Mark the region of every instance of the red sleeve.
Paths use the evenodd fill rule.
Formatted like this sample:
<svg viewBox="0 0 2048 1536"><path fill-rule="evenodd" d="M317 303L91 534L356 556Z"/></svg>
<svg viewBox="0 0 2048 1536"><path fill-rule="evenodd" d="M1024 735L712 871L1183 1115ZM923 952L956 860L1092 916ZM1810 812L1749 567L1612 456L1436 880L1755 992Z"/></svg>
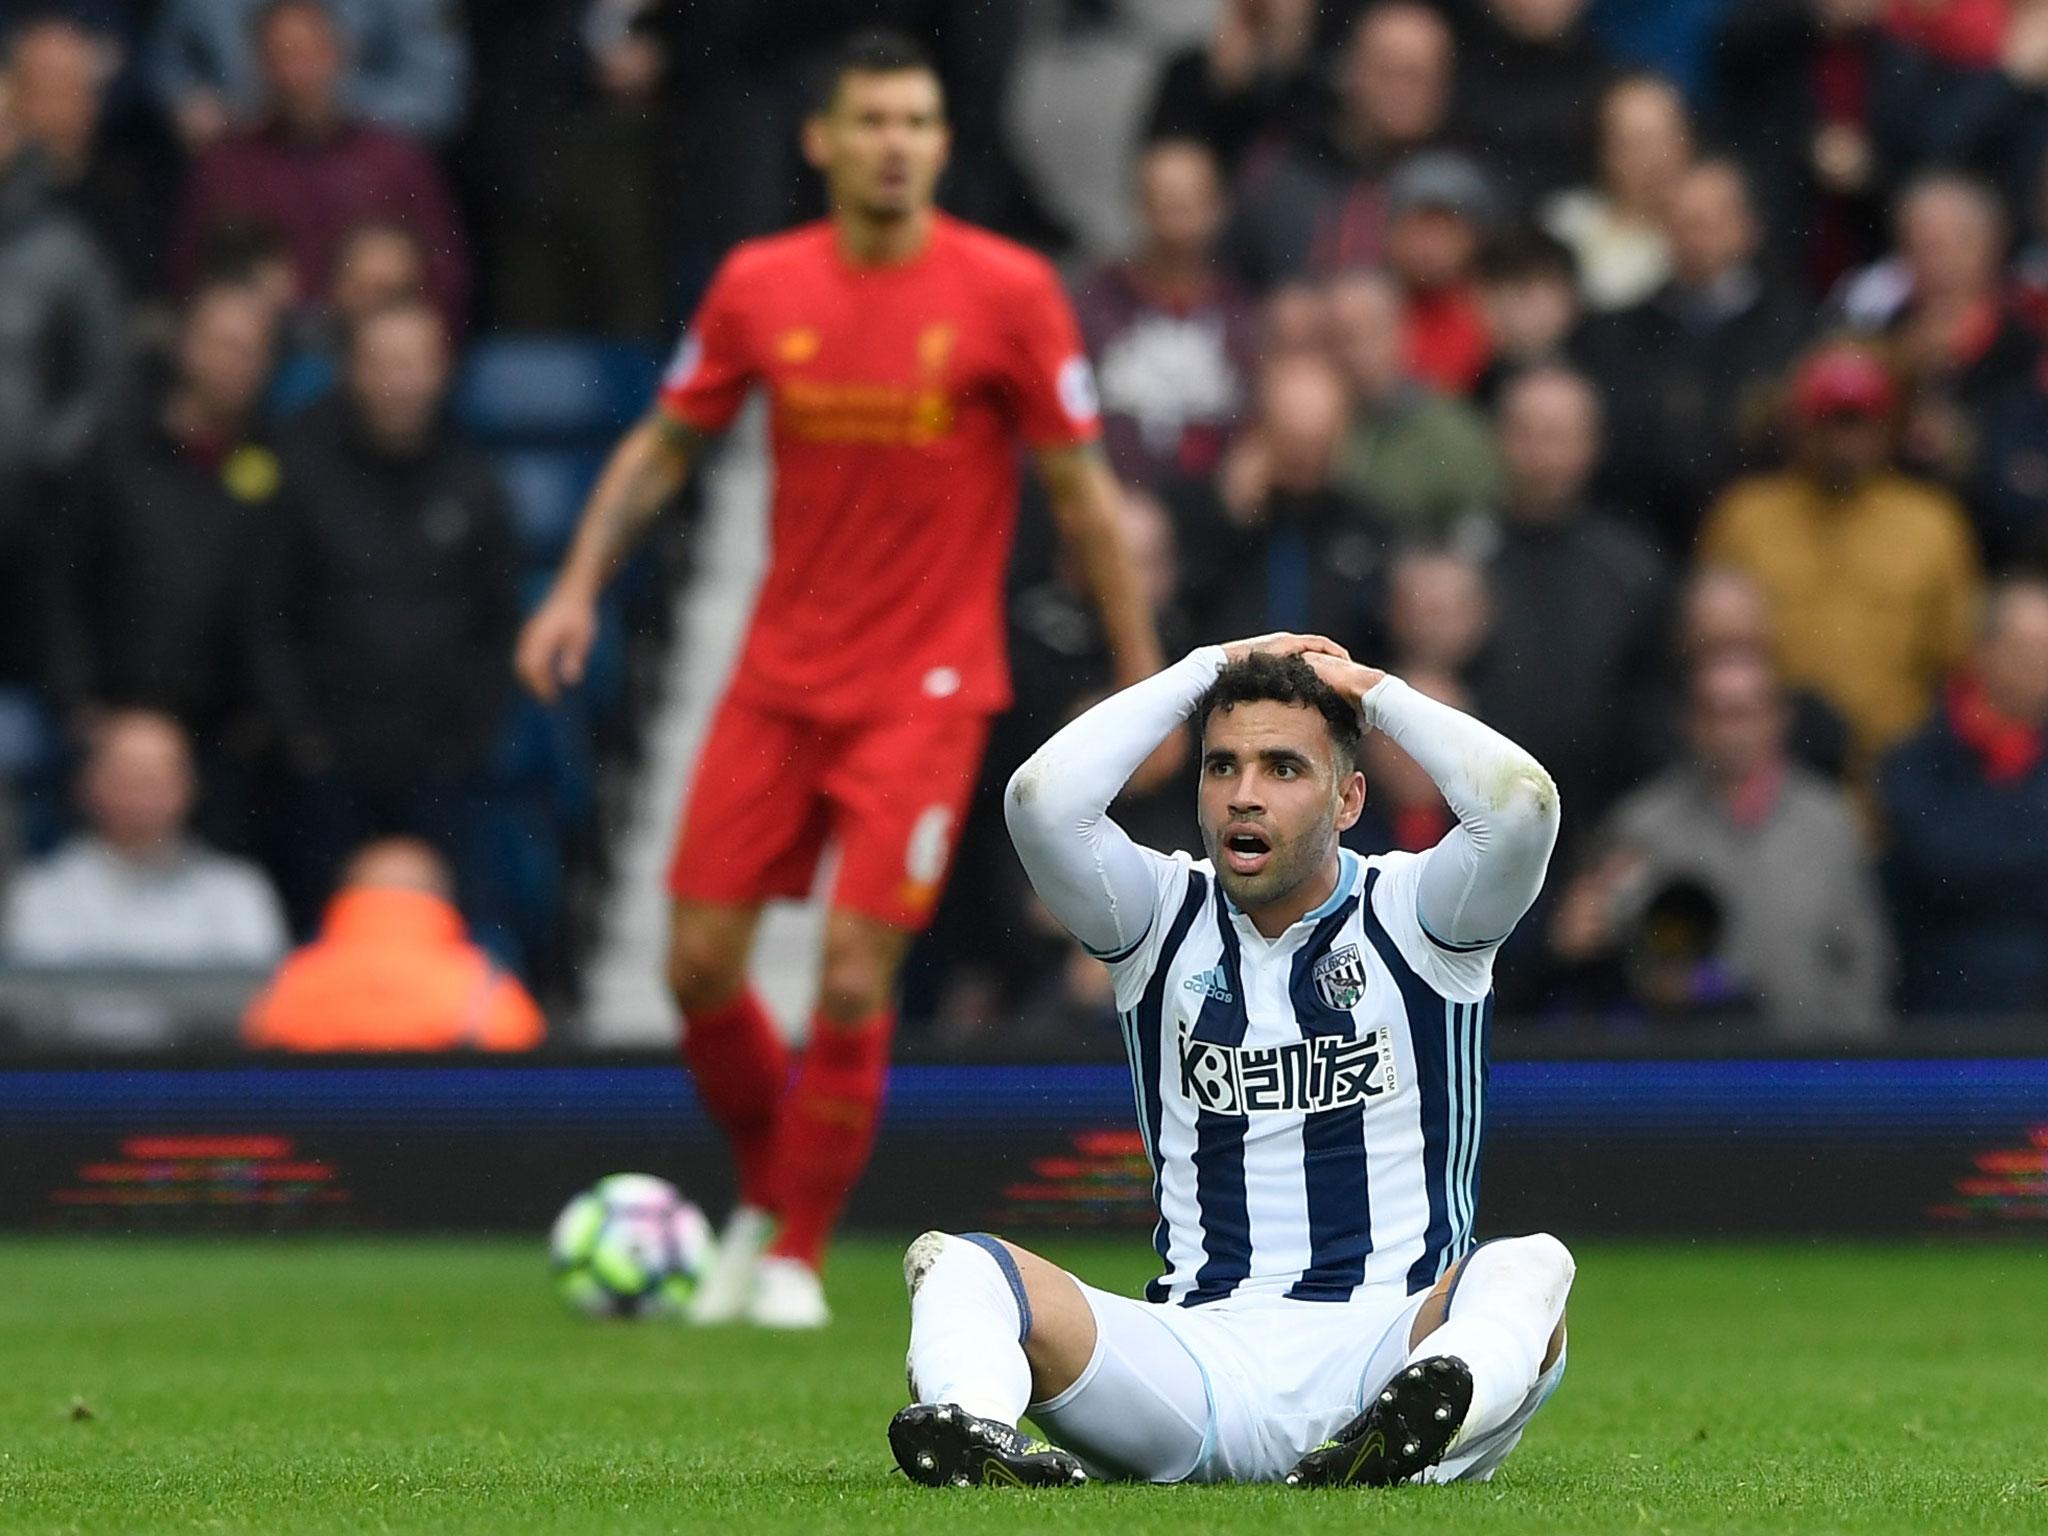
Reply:
<svg viewBox="0 0 2048 1536"><path fill-rule="evenodd" d="M730 259L717 272L669 364L657 396L660 408L675 420L708 433L723 432L738 414L755 376L732 267Z"/></svg>
<svg viewBox="0 0 2048 1536"><path fill-rule="evenodd" d="M1100 433L1099 410L1094 378L1072 309L1056 275L1048 267L1041 270L1013 308L1013 361L1009 383L1018 428L1033 448L1060 447L1096 440Z"/></svg>

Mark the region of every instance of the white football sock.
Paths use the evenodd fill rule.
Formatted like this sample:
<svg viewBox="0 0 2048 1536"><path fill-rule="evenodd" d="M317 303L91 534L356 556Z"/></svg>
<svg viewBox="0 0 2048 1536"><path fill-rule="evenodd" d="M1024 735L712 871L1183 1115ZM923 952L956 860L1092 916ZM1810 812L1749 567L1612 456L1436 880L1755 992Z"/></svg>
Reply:
<svg viewBox="0 0 2048 1536"><path fill-rule="evenodd" d="M1537 1382L1548 1344L1560 1320L1575 1271L1573 1257L1561 1242L1547 1233L1490 1242L1473 1251L1457 1276L1446 1322L1411 1349L1408 1362L1444 1355L1457 1356L1471 1369L1474 1397L1455 1444L1467 1444L1509 1420Z"/></svg>
<svg viewBox="0 0 2048 1536"><path fill-rule="evenodd" d="M912 1244L905 1257L905 1277L911 1291L911 1331L908 1361L911 1392L917 1402L954 1404L977 1416L1016 1426L1030 1401L1031 1371L1021 1342L1027 1329L1020 1282L1013 1282L1015 1265L997 1260L994 1239L927 1233Z"/></svg>

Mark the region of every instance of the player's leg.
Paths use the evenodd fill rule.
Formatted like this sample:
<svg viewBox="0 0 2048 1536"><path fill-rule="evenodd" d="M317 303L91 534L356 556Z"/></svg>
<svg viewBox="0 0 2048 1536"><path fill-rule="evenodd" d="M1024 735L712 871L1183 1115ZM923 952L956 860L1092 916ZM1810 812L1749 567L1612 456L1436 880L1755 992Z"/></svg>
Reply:
<svg viewBox="0 0 2048 1536"><path fill-rule="evenodd" d="M1387 1379L1372 1388L1374 1401L1331 1441L1306 1455L1287 1479L1293 1485L1348 1483L1381 1486L1417 1479L1431 1481L1489 1475L1562 1376L1565 1335L1564 1310L1576 1267L1566 1246L1547 1233L1486 1243L1452 1267L1420 1304L1408 1333L1406 1355Z"/></svg>
<svg viewBox="0 0 2048 1536"><path fill-rule="evenodd" d="M701 1323L728 1322L739 1316L753 1297L756 1262L775 1229L772 1177L777 1117L791 1067L787 1046L747 980L747 960L760 916L760 908L680 900L672 908L667 977L683 1019L682 1053L701 1102L731 1148L737 1168L737 1201L721 1232L713 1261L692 1300L691 1319Z"/></svg>
<svg viewBox="0 0 2048 1536"><path fill-rule="evenodd" d="M913 1401L890 1424L891 1446L907 1476L932 1486L986 1483L1052 1485L1084 1481L1084 1466L1103 1474L1174 1482L1194 1469L1209 1439L1209 1394L1201 1368L1153 1307L1086 1289L1067 1272L1028 1251L982 1234L927 1233L910 1246L904 1266L913 1314L907 1372ZM1027 1413L1060 1443L1036 1440L1019 1427Z"/></svg>
<svg viewBox="0 0 2048 1536"><path fill-rule="evenodd" d="M756 1260L772 1233L780 1201L774 1185L778 1115L789 1083L791 1053L749 983L747 966L763 900L806 892L826 833L825 808L817 790L821 745L804 723L727 700L721 705L702 751L669 875L673 905L667 970L683 1022L683 1055L705 1108L732 1147L738 1170L738 1201L721 1237L716 1259L693 1300L692 1317L699 1322L731 1321L753 1298Z"/></svg>
<svg viewBox="0 0 2048 1536"><path fill-rule="evenodd" d="M1469 1371L1472 1384L1470 1406L1440 1463L1424 1476L1425 1482L1487 1477L1518 1441L1525 1425L1561 1382L1566 1353L1566 1305L1576 1266L1566 1245L1547 1233L1488 1241L1464 1257L1435 1289L1429 1304L1419 1313L1412 1331L1408 1369L1437 1360L1459 1361Z"/></svg>
<svg viewBox="0 0 2048 1536"><path fill-rule="evenodd" d="M870 1153L885 1086L900 971L916 934L928 925L949 865L954 831L975 786L988 729L986 718L973 714L927 713L852 726L834 740L823 785L841 866L827 921L819 1000L805 1055L781 1116L775 1167L784 1223L765 1263L753 1318L768 1325L814 1326L827 1320L818 1276L826 1244Z"/></svg>
<svg viewBox="0 0 2048 1536"><path fill-rule="evenodd" d="M767 1327L819 1327L830 1318L818 1277L828 1239L870 1155L883 1099L893 1030L895 986L914 934L852 911L834 907L827 915L819 997L809 1039L778 1120L774 1177L782 1223L763 1263L749 1317Z"/></svg>

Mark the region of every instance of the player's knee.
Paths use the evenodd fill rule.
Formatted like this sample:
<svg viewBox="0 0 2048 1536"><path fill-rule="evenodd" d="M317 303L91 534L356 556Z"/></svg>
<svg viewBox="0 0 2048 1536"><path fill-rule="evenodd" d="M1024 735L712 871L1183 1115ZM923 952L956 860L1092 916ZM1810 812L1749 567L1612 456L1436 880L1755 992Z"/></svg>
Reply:
<svg viewBox="0 0 2048 1536"><path fill-rule="evenodd" d="M685 1013L721 1007L738 995L745 985L745 956L732 954L729 947L708 936L681 930L672 936L668 958L668 980L679 1008Z"/></svg>
<svg viewBox="0 0 2048 1536"><path fill-rule="evenodd" d="M873 957L854 951L828 955L823 969L817 1007L826 1020L843 1025L857 1024L872 1018L885 1009L889 1001L893 980L885 966Z"/></svg>
<svg viewBox="0 0 2048 1536"><path fill-rule="evenodd" d="M1560 1301L1569 1290L1576 1273L1574 1256L1562 1241L1549 1233L1535 1233L1503 1242L1500 1246L1511 1251L1517 1267L1524 1268L1546 1291L1554 1292Z"/></svg>
<svg viewBox="0 0 2048 1536"><path fill-rule="evenodd" d="M906 1248L903 1258L903 1274L908 1295L914 1300L926 1276L948 1246L956 1240L952 1234L934 1230L923 1233Z"/></svg>

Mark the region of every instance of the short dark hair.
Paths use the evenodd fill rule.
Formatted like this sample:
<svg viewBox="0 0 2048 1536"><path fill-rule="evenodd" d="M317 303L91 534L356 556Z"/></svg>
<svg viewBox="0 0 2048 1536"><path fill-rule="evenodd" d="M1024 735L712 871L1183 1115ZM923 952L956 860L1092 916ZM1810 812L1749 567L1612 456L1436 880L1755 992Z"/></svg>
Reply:
<svg viewBox="0 0 2048 1536"><path fill-rule="evenodd" d="M833 59L818 105L820 111L828 110L836 100L846 77L851 74L884 74L906 72L923 72L938 78L938 70L932 55L924 45L906 33L887 28L865 28L852 33L843 40Z"/></svg>
<svg viewBox="0 0 2048 1536"><path fill-rule="evenodd" d="M1198 729L1205 731L1210 715L1250 702L1271 701L1314 709L1324 717L1342 766L1355 767L1365 728L1358 707L1323 680L1302 656L1256 652L1226 664L1198 703L1195 719Z"/></svg>

